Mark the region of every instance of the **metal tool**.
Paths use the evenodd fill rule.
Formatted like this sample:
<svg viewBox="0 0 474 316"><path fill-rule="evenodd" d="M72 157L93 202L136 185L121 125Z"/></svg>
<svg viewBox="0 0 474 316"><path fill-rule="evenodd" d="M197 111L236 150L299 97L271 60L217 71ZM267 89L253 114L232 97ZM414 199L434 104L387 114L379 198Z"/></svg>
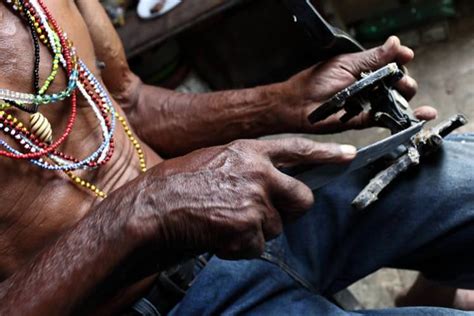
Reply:
<svg viewBox="0 0 474 316"><path fill-rule="evenodd" d="M379 126L388 128L394 135L386 141L404 140L402 149L393 150L389 147L385 154L392 157L391 162L387 168L376 175L355 199L352 204L356 209L365 209L377 200L380 194L397 176L406 171L412 166L419 164L422 157L430 155L442 147L444 137L467 123L467 119L462 115L457 115L432 129L423 129L413 136L405 139L399 135L405 135L415 127L423 125L414 115L407 100L401 96L393 86L405 75L394 62L378 70L368 73L362 73L360 80L335 95L322 105L317 108L308 118L311 123L317 123L340 111L346 111L340 120L344 123L357 116L364 111L368 111ZM310 42L318 44L318 56L321 56L320 49L326 50L328 57L365 50L362 46L347 34L330 25L319 13L312 4L310 0L282 0L294 14L294 19L304 27L310 36ZM323 172L320 167L311 171L307 171L298 177L309 184L315 184L311 177L318 179L314 172ZM371 145L363 153L370 156ZM375 155L379 159L382 155ZM366 161L367 165L373 161ZM340 174L347 174L346 170Z"/></svg>
<svg viewBox="0 0 474 316"><path fill-rule="evenodd" d="M293 14L294 20L306 30L309 37L309 41L310 45L313 45L315 50L322 50L325 56L330 57L345 53L358 52L364 50L363 46L359 43L347 33L331 25L324 19L313 5L310 0L282 0L283 2Z"/></svg>
<svg viewBox="0 0 474 316"><path fill-rule="evenodd" d="M413 113L408 103L392 86L404 76L402 72L395 63L392 63L372 73L365 73L361 74L362 79L338 93L328 101L319 107L309 115L308 119L313 124L323 120L340 111L345 109L345 114L340 119L344 123L357 116L365 110L370 110L373 114L375 121L381 126L389 128L393 134L410 127L415 123L420 121L413 116Z"/></svg>
<svg viewBox="0 0 474 316"><path fill-rule="evenodd" d="M351 163L344 165L336 164L332 165L328 164L313 167L308 170L304 170L296 173L295 178L296 178L306 184L310 189L314 190L318 189L342 176L364 167L376 161L381 158L390 154L408 142L421 131L424 125L424 122L420 122L407 129L373 144L358 150L356 158Z"/></svg>

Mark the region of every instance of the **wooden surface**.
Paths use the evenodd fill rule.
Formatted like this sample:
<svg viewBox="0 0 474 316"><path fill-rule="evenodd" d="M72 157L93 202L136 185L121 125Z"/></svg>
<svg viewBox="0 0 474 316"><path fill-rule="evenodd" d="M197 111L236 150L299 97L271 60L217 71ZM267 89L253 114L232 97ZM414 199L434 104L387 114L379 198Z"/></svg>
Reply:
<svg viewBox="0 0 474 316"><path fill-rule="evenodd" d="M119 34L124 44L126 53L129 58L133 57L154 46L162 42L168 38L203 20L240 2L240 0L184 0L177 8L161 17L150 20L146 20L140 19L134 11L128 12L126 20L126 25L118 29Z"/></svg>

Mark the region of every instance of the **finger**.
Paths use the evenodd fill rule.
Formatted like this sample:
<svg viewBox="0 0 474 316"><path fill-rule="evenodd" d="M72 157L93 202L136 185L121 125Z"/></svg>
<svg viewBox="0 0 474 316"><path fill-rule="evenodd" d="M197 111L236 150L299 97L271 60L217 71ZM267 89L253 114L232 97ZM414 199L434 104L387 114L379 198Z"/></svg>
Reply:
<svg viewBox="0 0 474 316"><path fill-rule="evenodd" d="M263 253L265 248L265 239L261 230L254 234L248 234L240 238L235 240L225 247L215 252L218 257L225 260L233 260L248 259L252 259L260 257Z"/></svg>
<svg viewBox="0 0 474 316"><path fill-rule="evenodd" d="M361 72L373 71L382 67L390 63L395 62L400 65L403 65L411 61L414 57L414 51L407 47L400 44L400 40L395 36L391 36L385 43L384 45L359 53L344 55L340 59L355 77L359 76Z"/></svg>
<svg viewBox="0 0 474 316"><path fill-rule="evenodd" d="M264 142L265 151L269 158L276 167L290 167L298 165L324 163L339 163L351 161L356 155L356 147L349 145L343 145L331 143L320 143L304 138L287 138L283 139L273 140Z"/></svg>
<svg viewBox="0 0 474 316"><path fill-rule="evenodd" d="M348 122L342 126L343 130L358 129L362 129L370 127L376 127L376 126L380 127L374 119L372 113L368 112L364 112L359 115L355 117ZM438 114L437 110L435 108L428 106L422 106L412 111L415 117L420 120L430 121L436 119Z"/></svg>
<svg viewBox="0 0 474 316"><path fill-rule="evenodd" d="M264 239L267 241L271 240L277 237L282 233L283 229L282 219L278 211L270 200L266 199L265 203L267 208L264 211L264 218L262 224L262 228Z"/></svg>
<svg viewBox="0 0 474 316"><path fill-rule="evenodd" d="M418 85L416 81L411 77L407 75L404 76L404 77L395 84L395 88L399 91L402 96L409 101L414 97L417 92L418 88Z"/></svg>
<svg viewBox="0 0 474 316"><path fill-rule="evenodd" d="M414 115L419 119L428 121L436 119L438 114L437 110L435 108L428 106L423 106L414 110Z"/></svg>
<svg viewBox="0 0 474 316"><path fill-rule="evenodd" d="M285 220L292 220L297 218L304 214L309 209L314 205L314 195L310 188L300 181L281 172L275 169L274 172L269 175L270 188L269 189L273 204L278 211L281 217Z"/></svg>

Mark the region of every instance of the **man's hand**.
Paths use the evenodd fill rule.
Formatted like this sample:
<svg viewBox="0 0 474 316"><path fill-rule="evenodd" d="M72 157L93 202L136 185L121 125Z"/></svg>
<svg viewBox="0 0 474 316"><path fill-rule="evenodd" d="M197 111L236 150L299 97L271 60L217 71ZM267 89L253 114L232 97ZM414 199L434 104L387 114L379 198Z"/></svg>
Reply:
<svg viewBox="0 0 474 316"><path fill-rule="evenodd" d="M340 122L341 113L336 114L321 122L311 126L307 118L312 111L340 91L357 81L362 72L374 71L394 61L400 65L405 65L415 57L413 51L400 43L398 38L393 36L388 39L384 45L364 52L338 56L324 63L319 64L298 74L281 85L275 87L282 90L282 102L276 111L282 117L281 121L289 123L288 129L292 131L316 133L332 133L350 129L359 129L369 127L374 124L366 112L344 124ZM416 94L417 84L414 79L407 75L397 83L396 88L408 101ZM428 120L434 119L437 115L436 110L430 107L422 107L415 110L415 114L419 119Z"/></svg>
<svg viewBox="0 0 474 316"><path fill-rule="evenodd" d="M304 164L330 163L344 163L354 158L356 151L352 146L332 144L323 144L304 139L284 139L268 141L245 140L234 142L228 145L200 150L183 157L164 162L138 180L140 194L131 192L135 197L134 207L137 211L133 227L143 236L152 236L160 253L183 253L194 254L206 252L212 252L223 258L251 258L259 256L263 251L265 242L279 235L282 230L282 219L290 219L302 215L313 203L313 195L310 189L300 182L282 173L278 168ZM129 186L138 189L134 185Z"/></svg>

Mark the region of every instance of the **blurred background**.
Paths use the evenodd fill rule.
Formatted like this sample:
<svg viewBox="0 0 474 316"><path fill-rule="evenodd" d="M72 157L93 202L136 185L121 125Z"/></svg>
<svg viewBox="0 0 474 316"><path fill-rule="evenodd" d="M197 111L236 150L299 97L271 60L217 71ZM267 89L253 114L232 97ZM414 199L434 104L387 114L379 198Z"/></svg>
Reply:
<svg viewBox="0 0 474 316"><path fill-rule="evenodd" d="M294 23L292 16L279 0L182 0L174 9L162 15L158 15L165 4L165 0L155 0L154 7L157 18L146 20L139 18L136 12L138 1L116 0L102 0L122 39L132 69L148 83L186 92L198 92L249 87L285 80L293 74L317 62L312 51L313 47L303 30ZM433 105L439 109L439 119L445 119L458 112L464 113L474 122L474 109L471 105L474 95L474 0L316 0L312 2L328 21L353 35L367 48L382 43L391 34L399 35L403 43L413 48L416 54L415 61L408 65L409 72L419 82L419 94L411 101L412 106ZM353 285L349 291L357 300L356 307L371 308L394 306L394 300L414 282L417 274L413 272L385 269ZM338 135L312 137L319 140L329 140L361 146L374 142L387 134L385 130L375 128L363 131L353 131ZM474 131L474 123L463 128L461 132Z"/></svg>

